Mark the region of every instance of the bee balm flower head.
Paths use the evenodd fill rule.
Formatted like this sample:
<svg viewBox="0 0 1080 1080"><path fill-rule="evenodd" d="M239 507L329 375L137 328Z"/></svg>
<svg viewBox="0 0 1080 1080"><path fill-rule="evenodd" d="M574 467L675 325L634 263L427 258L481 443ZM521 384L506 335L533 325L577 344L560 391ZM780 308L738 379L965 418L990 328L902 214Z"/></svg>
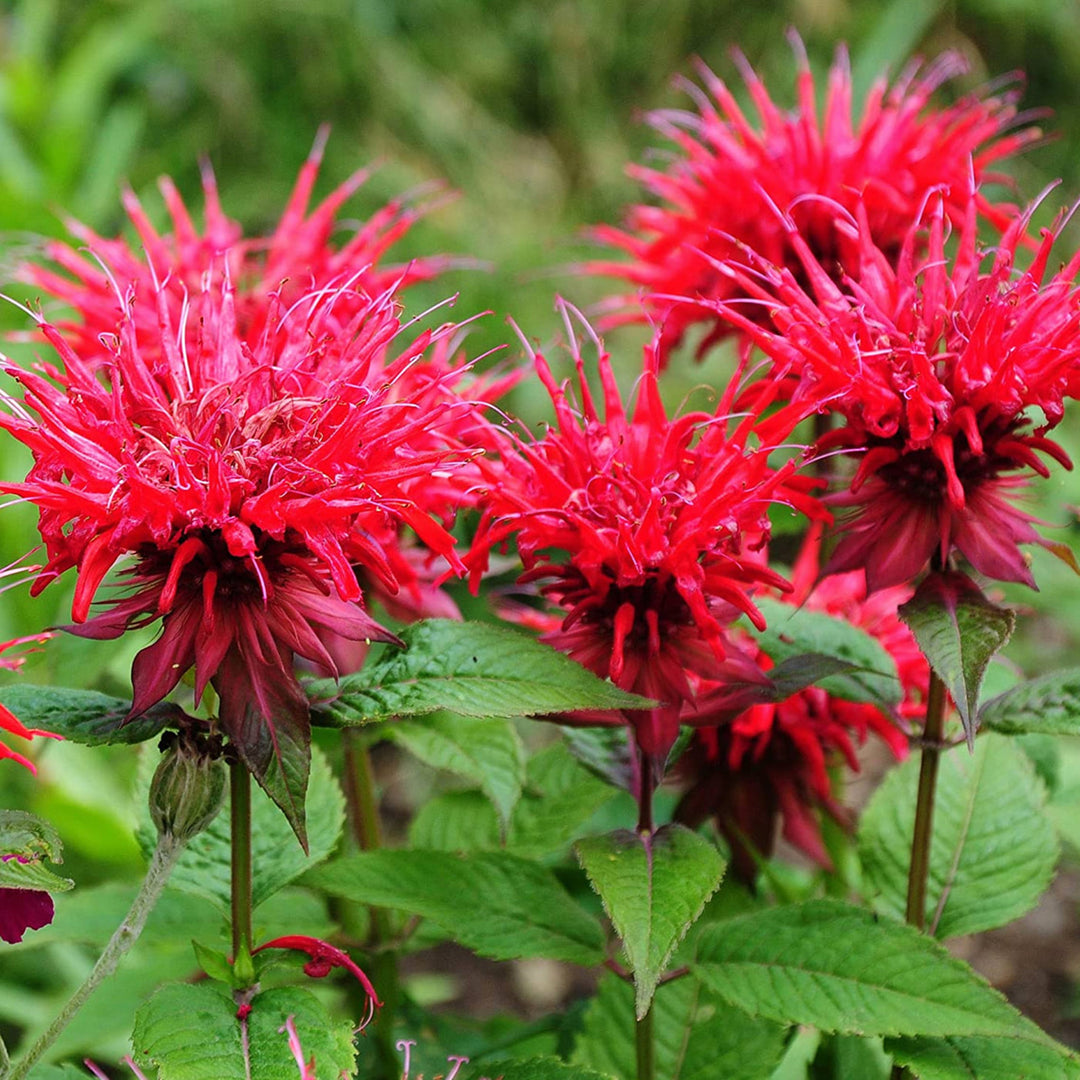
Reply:
<svg viewBox="0 0 1080 1080"><path fill-rule="evenodd" d="M716 272L714 261L725 257L742 243L773 263L800 272L797 256L770 205L791 213L825 271L838 281L857 261L857 244L846 225L844 211L864 204L872 238L882 251L895 256L930 190L944 191L945 214L957 224L965 218L969 162L973 161L977 181L994 180L993 166L1039 137L1037 129L1021 126L1016 110L1017 91L974 93L942 108L930 103L935 90L967 68L960 55L947 52L925 67L914 61L890 87L882 77L872 86L861 108L855 101L846 51L842 46L830 71L823 109L819 111L815 84L800 39L791 35L799 62L796 108L783 111L741 53L734 56L759 119L748 118L725 83L701 64L705 91L688 83L697 111L661 111L649 116L653 127L677 146L666 169L635 167L631 171L658 204L631 207L626 228L595 228L595 237L628 254L629 262L592 263L591 269L623 279L643 292L614 298L608 322L652 320L663 322L662 350L665 355L694 324L709 328L698 355L734 328L693 303L679 303L671 297L730 299L742 295L737 282ZM995 205L979 194L977 210L997 228L1004 228L1015 212L1011 206Z"/></svg>
<svg viewBox="0 0 1080 1080"><path fill-rule="evenodd" d="M768 534L767 507L778 500L812 511L814 503L791 466L771 468L767 449L751 449L753 419L729 422L726 397L714 414L692 413L669 418L659 397L654 354L649 356L632 411L625 409L607 356L597 340L603 409L593 400L567 308L562 306L578 374L579 406L572 405L567 386L558 384L541 353L534 353L536 369L555 405L555 424L538 441L509 440L482 504L484 516L470 557L477 572L486 564L488 551L513 537L525 568L522 583L539 582L541 594L565 613L560 626L544 639L616 685L662 703L654 709L596 716L593 722L630 724L644 757L661 766L677 735L681 711L700 677L721 679L731 666L742 667L744 659L724 645L724 627L742 612L762 622L750 596L754 586L783 584L758 555Z"/></svg>

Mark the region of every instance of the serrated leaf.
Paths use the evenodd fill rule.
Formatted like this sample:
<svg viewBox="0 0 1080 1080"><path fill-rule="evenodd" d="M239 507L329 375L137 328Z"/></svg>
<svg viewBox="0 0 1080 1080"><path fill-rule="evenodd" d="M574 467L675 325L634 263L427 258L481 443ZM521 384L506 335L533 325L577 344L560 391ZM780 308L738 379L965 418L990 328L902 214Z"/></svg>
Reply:
<svg viewBox="0 0 1080 1080"><path fill-rule="evenodd" d="M416 716L443 710L474 717L508 717L531 716L582 710L630 709L648 707L651 703L600 679L568 657L526 635L486 623L428 619L401 630L406 649L385 654L359 672L339 680L316 680L305 686L312 701L313 721L328 726L343 727L402 716Z"/></svg>
<svg viewBox="0 0 1080 1080"><path fill-rule="evenodd" d="M321 867L304 878L307 883L356 902L406 911L432 920L468 948L493 960L538 956L591 965L603 959L603 936L599 923L575 903L548 869L505 852L474 853L462 856L440 851L384 850L358 854Z"/></svg>
<svg viewBox="0 0 1080 1080"><path fill-rule="evenodd" d="M503 846L497 816L489 799L479 791L475 790L447 792L426 801L416 814L409 826L409 845L415 848L452 852L495 850Z"/></svg>
<svg viewBox="0 0 1080 1080"><path fill-rule="evenodd" d="M979 711L979 726L1007 734L1033 733L1050 735L1065 734L1071 735L1080 734L1080 668L1070 668L1023 682L986 702Z"/></svg>
<svg viewBox="0 0 1080 1080"><path fill-rule="evenodd" d="M564 742L574 757L592 773L612 785L627 791L632 790L636 768L632 733L626 725L615 726L565 727L563 731Z"/></svg>
<svg viewBox="0 0 1080 1080"><path fill-rule="evenodd" d="M494 806L505 830L514 807L520 798L525 779L525 750L520 738L513 726L505 719L464 717L445 712L438 712L420 719L388 722L383 729L383 734L432 767L448 770L478 785Z"/></svg>
<svg viewBox="0 0 1080 1080"><path fill-rule="evenodd" d="M777 664L803 654L820 654L851 664L855 669L823 678L819 685L833 696L857 702L867 702L888 708L901 700L901 689L895 663L886 649L872 636L847 621L824 613L796 607L771 598L754 598L767 622L767 630L755 635L762 650Z"/></svg>
<svg viewBox="0 0 1080 1080"><path fill-rule="evenodd" d="M278 890L327 857L335 849L344 821L344 798L325 758L317 748L313 748L307 807L309 855L299 847L288 823L272 802L255 788L252 793L253 896L256 907ZM230 817L227 805L208 828L191 840L173 871L170 886L212 899L224 913L229 911L231 892L231 860ZM139 831L139 841L145 851L152 850L155 834L145 819Z"/></svg>
<svg viewBox="0 0 1080 1080"><path fill-rule="evenodd" d="M28 812L16 810L0 810L0 887L17 888L53 892L63 892L73 888L74 882L53 873L42 864L44 860L54 863L62 863L62 844L56 829L48 822Z"/></svg>
<svg viewBox="0 0 1080 1080"><path fill-rule="evenodd" d="M316 1080L339 1080L342 1074L351 1075L355 1059L351 1022L332 1019L324 1005L308 991L294 988L268 990L255 996L247 1023L250 1059L247 1068L236 1004L229 993L215 984L169 984L158 991L138 1012L132 1039L136 1063L157 1068L160 1080L297 1080L297 1066L288 1045L287 1035L280 1030L292 1016L306 1060L314 1060Z"/></svg>
<svg viewBox="0 0 1080 1080"><path fill-rule="evenodd" d="M636 992L636 1015L640 1019L647 1013L660 978L674 950L701 913L707 900L718 889L724 870L724 862L711 843L681 825L665 825L650 836L627 830L584 839L575 844L576 855L598 894L626 952L634 977Z"/></svg>
<svg viewBox="0 0 1080 1080"><path fill-rule="evenodd" d="M695 979L689 976L658 987L652 1010L656 1076L671 1080L767 1080L784 1051L785 1030L782 1026L758 1019L717 1000ZM629 985L609 973L601 980L596 995L585 1010L583 1025L572 1055L572 1060L623 1080L636 1080L634 1016L634 992Z"/></svg>
<svg viewBox="0 0 1080 1080"><path fill-rule="evenodd" d="M58 734L71 741L88 745L115 743L131 744L151 739L167 727L177 725L186 715L179 706L165 702L158 703L141 715L124 723L132 705L130 701L93 691L47 686L38 686L20 682L0 688L0 703L11 711L24 725Z"/></svg>
<svg viewBox="0 0 1080 1080"><path fill-rule="evenodd" d="M926 924L933 935L943 939L1002 926L1031 909L1050 883L1059 852L1055 831L1044 811L1045 792L1029 758L1007 737L988 734L979 737L973 754L951 750L940 757L928 875ZM913 757L888 775L865 810L860 825L859 843L868 893L879 908L899 918L905 911L908 869L920 763Z"/></svg>
<svg viewBox="0 0 1080 1080"><path fill-rule="evenodd" d="M812 900L742 916L705 928L699 937L697 962L692 965L706 984L731 1003L751 1013L787 1024L807 1024L829 1031L866 1035L1014 1035L1037 1038L1038 1030L967 966L949 955L942 946L913 928L835 900Z"/></svg>
<svg viewBox="0 0 1080 1080"><path fill-rule="evenodd" d="M898 614L911 630L921 650L950 693L960 714L970 748L973 744L976 727L978 695L987 666L993 656L1010 638L1015 621L1015 612L990 603L972 581L962 574L951 573L930 574L921 584L912 599L898 609Z"/></svg>
<svg viewBox="0 0 1080 1080"><path fill-rule="evenodd" d="M1080 1057L1047 1039L1005 1037L963 1036L939 1038L921 1037L891 1039L886 1041L886 1050L892 1054L897 1063L910 1067L921 1080L1076 1080L1080 1075Z"/></svg>

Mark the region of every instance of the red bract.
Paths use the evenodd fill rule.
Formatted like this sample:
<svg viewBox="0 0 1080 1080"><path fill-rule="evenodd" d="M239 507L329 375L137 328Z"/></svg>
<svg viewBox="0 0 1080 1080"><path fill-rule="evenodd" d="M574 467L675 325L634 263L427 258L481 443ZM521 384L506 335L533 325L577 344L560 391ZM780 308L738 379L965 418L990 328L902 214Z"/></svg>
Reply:
<svg viewBox="0 0 1080 1080"><path fill-rule="evenodd" d="M779 819L785 839L820 864L831 869L831 861L823 844L816 809L822 809L845 824L849 815L834 797L827 765L836 758L858 771L855 749L871 731L880 736L898 758L906 755L907 739L895 720L873 705L839 700L819 687L809 687L781 703L756 705L730 723L700 728L678 767L690 784L677 809L676 818L694 826L712 816L732 847L734 870L749 883L756 877L756 856L772 854ZM861 570L826 577L816 584L818 531L813 530L796 568L789 603L845 619L877 639L895 661L903 694L900 716L917 716L921 711L929 679L928 667L912 635L896 614L898 606L910 598L911 590L900 586L868 595ZM708 688L702 688L702 712L707 711ZM757 657L764 670L772 666L763 653Z"/></svg>
<svg viewBox="0 0 1080 1080"><path fill-rule="evenodd" d="M542 582L540 593L566 612L560 627L543 639L619 686L663 703L652 710L570 717L571 722L629 723L646 758L661 766L677 734L680 712L699 678L720 679L753 663L725 648L723 628L742 612L762 624L750 592L761 583L782 588L782 580L765 566L760 551L768 534L768 504L783 501L812 512L806 481L793 475L793 466L770 468L767 449L750 449L754 418L730 423L726 395L715 414L692 413L669 419L658 395L655 355L650 351L632 412L624 408L607 355L597 341L604 413L599 412L588 387L582 358L567 317L567 328L578 373L579 408L571 405L566 385L558 385L541 353L534 353L536 369L555 405L555 425L539 441L510 440L482 505L484 516L470 557L478 573L491 549L514 535L525 570L521 583Z"/></svg>
<svg viewBox="0 0 1080 1080"><path fill-rule="evenodd" d="M853 224L859 244L859 268L842 289L834 284L789 218L784 223L810 286L805 289L790 269L753 260L753 267L729 263L723 271L769 304L771 327L761 326L734 303L713 308L744 330L776 363L777 373L788 377L792 401L765 423L781 430L812 412L835 411L845 423L817 444L861 452L858 469L847 490L834 500L851 511L828 569L836 571L865 566L870 590L910 581L937 551L942 562L959 550L979 572L999 580L1035 583L1018 544L1044 542L1011 498L1033 473L1049 476L1043 455L1069 467L1069 458L1045 433L1062 419L1064 399L1080 391L1080 295L1076 283L1080 256L1048 275L1054 234L1046 230L1031 267L1020 272L1013 262L1029 216L1017 220L986 257L976 249L976 205L970 201L953 256L945 255L948 213L944 200L934 195L922 220L909 230L896 260L879 248L862 210Z"/></svg>
<svg viewBox="0 0 1080 1080"><path fill-rule="evenodd" d="M52 922L54 914L54 906L52 898L48 892L32 889L0 887L0 940L13 944L21 942L26 931L40 929Z"/></svg>
<svg viewBox="0 0 1080 1080"><path fill-rule="evenodd" d="M36 589L72 567L79 570L72 612L77 634L107 639L162 618L162 633L133 663L133 716L163 698L193 666L197 697L211 683L220 695L219 721L244 761L302 832L302 795L308 757L308 708L291 668L295 654L336 671L335 657L322 640L393 639L365 613L354 565L391 594L415 575L395 545L398 526L409 525L432 553L458 569L452 536L409 495L414 482L451 475L471 458L453 439L460 414L472 406L448 392L446 371L420 383L410 373L432 342L454 331L450 325L397 344L403 332L397 307L386 297L370 300L348 290L314 292L283 311L274 300L265 329L253 345L244 340L235 322L235 292L226 284L214 294L213 316L194 337L174 328L163 302L160 329L144 332L133 317L120 322L106 358L81 356L58 329L42 321L40 330L64 362L41 373L4 365L27 393L0 423L33 451L34 464L25 482L4 486L40 507L39 527L49 556ZM108 571L126 556L125 590L93 618L90 608ZM357 312L342 326L337 302Z"/></svg>
<svg viewBox="0 0 1080 1080"><path fill-rule="evenodd" d="M895 256L930 191L943 191L947 216L956 223L965 219L969 169L979 182L994 180L991 167L1039 137L1035 128L1018 126L1015 88L997 97L984 90L941 109L930 104L937 87L967 70L959 54L945 53L927 67L913 62L890 87L882 77L871 87L857 124L853 120L853 88L846 50L840 48L830 72L823 110L819 112L815 85L799 38L792 37L799 63L796 110L788 113L777 106L748 62L736 51L735 59L759 118L757 126L745 116L729 88L703 64L698 67L708 93L688 83L698 111L659 111L649 116L653 128L676 144L677 152L664 170L633 166L631 173L659 204L632 206L625 229L597 227L594 236L630 255L630 262L594 262L589 269L620 278L641 289L645 297L626 295L611 300L609 322L663 320L662 351L664 357L691 325L704 324L710 330L698 349L699 355L733 328L700 307L671 301L672 296L728 300L743 295L736 281L717 273L714 265L744 243L773 264L799 270L796 254L770 206L790 212L823 268L837 281L857 264L857 248L843 213L863 203L872 238L883 251ZM995 205L980 194L976 206L999 229L1015 214L1012 206Z"/></svg>
<svg viewBox="0 0 1080 1080"><path fill-rule="evenodd" d="M75 220L67 223L80 248L50 240L45 252L63 273L32 264L22 268L21 278L74 309L77 318L58 324L81 356L108 355L99 342L101 334L112 335L121 316L133 320L148 348L158 324L160 304L165 303L175 326L186 326L187 335L197 335L201 319L214 314L223 281L236 286L235 315L239 336L251 346L257 343L270 317L312 289L348 285L335 304L335 317L345 322L371 297L431 278L451 264L445 256L416 259L405 265L383 265L384 257L425 209L396 199L359 224L347 228L337 214L368 178L369 170L359 170L310 211L309 206L329 129L322 129L301 171L282 215L270 237L244 238L240 226L222 213L213 172L204 166L205 224L200 234L171 178L162 178L160 186L171 222L171 233L159 234L132 190L124 193L124 205L139 240L134 248L121 238L103 238ZM335 244L331 238L345 230L345 241ZM205 306L200 299L207 292L211 297Z"/></svg>

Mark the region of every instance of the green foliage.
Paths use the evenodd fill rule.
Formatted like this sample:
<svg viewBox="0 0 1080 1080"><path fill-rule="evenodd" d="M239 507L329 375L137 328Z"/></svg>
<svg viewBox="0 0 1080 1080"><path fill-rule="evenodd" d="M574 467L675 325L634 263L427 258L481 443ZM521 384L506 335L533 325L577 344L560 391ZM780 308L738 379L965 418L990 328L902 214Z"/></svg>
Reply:
<svg viewBox="0 0 1080 1080"><path fill-rule="evenodd" d="M910 1067L921 1080L1061 1080L1074 1080L1080 1076L1080 1058L1061 1047L1039 1038L1040 1033L1033 1033L1031 1037L1008 1037L964 1036L940 1038L914 1037L886 1040L886 1047L896 1062Z"/></svg>
<svg viewBox="0 0 1080 1080"><path fill-rule="evenodd" d="M944 938L991 929L1019 917L1034 906L1051 880L1059 852L1055 832L1044 811L1045 791L1028 757L1010 739L989 734L979 737L973 755L960 748L944 753L940 759L927 890L926 924L931 934ZM919 770L918 758L911 758L888 775L865 811L860 826L860 846L868 895L881 910L900 918L905 910L908 870Z"/></svg>
<svg viewBox="0 0 1080 1080"><path fill-rule="evenodd" d="M1070 668L1025 681L984 703L979 712L980 726L1006 734L1036 734L1069 735L1080 734L1080 668Z"/></svg>
<svg viewBox="0 0 1080 1080"><path fill-rule="evenodd" d="M685 977L659 987L653 1003L653 1018L657 1076L672 1080L768 1080L783 1052L785 1028L734 1008L710 995L697 979ZM613 975L605 975L585 1012L584 1022L577 1039L572 1060L623 1080L636 1080L633 988Z"/></svg>
<svg viewBox="0 0 1080 1080"><path fill-rule="evenodd" d="M473 1080L483 1074L485 1080L489 1074L495 1074L501 1080L610 1080L607 1076L592 1070L566 1064L555 1058L548 1057L525 1060L511 1060L488 1063L460 1075L462 1080Z"/></svg>
<svg viewBox="0 0 1080 1080"><path fill-rule="evenodd" d="M763 651L776 663L807 654L818 654L845 662L855 669L820 679L819 685L832 695L847 700L877 704L886 708L901 701L901 691L895 663L886 649L873 637L845 620L764 597L754 600L767 620L767 630L755 635Z"/></svg>
<svg viewBox="0 0 1080 1080"><path fill-rule="evenodd" d="M564 852L582 833L586 823L595 813L613 800L615 792L576 762L563 745L556 744L532 756L527 763L524 795L515 808L504 841L500 837L499 823L489 800L477 792L450 792L430 800L419 810L410 828L410 840L413 846L448 851L481 851L502 847L525 858L541 858Z"/></svg>
<svg viewBox="0 0 1080 1080"><path fill-rule="evenodd" d="M923 582L912 599L900 607L899 614L912 631L922 651L949 691L959 712L970 747L974 739L980 686L991 658L1010 639L1015 621L1015 613L990 602L968 578L954 573L931 574Z"/></svg>
<svg viewBox="0 0 1080 1080"><path fill-rule="evenodd" d="M344 800L337 782L324 756L313 747L311 777L307 803L309 850L306 854L298 844L287 822L268 799L252 791L253 899L256 906L327 857L336 847L344 821ZM229 911L231 846L228 802L226 806L207 829L191 840L172 873L170 886L213 900L224 913ZM138 836L145 853L149 853L154 843L154 830L145 820Z"/></svg>
<svg viewBox="0 0 1080 1080"><path fill-rule="evenodd" d="M401 630L406 649L386 652L357 673L339 680L317 680L307 684L315 722L329 726L344 727L402 716L416 716L447 710L473 718L532 716L585 709L645 708L649 702L600 679L564 655L526 635L489 624L430 619Z"/></svg>
<svg viewBox="0 0 1080 1080"><path fill-rule="evenodd" d="M17 716L28 727L37 728L60 735L69 740L91 746L109 743L138 743L153 738L167 727L176 725L185 715L178 706L165 702L157 704L140 716L127 720L132 703L96 691L18 683L0 687L0 703Z"/></svg>
<svg viewBox="0 0 1080 1080"><path fill-rule="evenodd" d="M951 957L941 946L912 928L838 901L814 900L749 914L710 926L701 933L694 969L712 990L749 1013L788 1024L810 1024L823 1030L863 1035L988 1035L1039 1039L1041 1033L963 963Z"/></svg>
<svg viewBox="0 0 1080 1080"><path fill-rule="evenodd" d="M268 990L254 996L247 1024L247 1043L250 1049L245 1048L236 1004L229 993L217 985L207 984L170 984L161 988L137 1013L133 1041L138 1062L156 1067L160 1080L296 1080L297 1065L289 1049L283 1026L292 1017L306 1058L314 1060L317 1080L339 1080L342 1073L351 1074L355 1057L351 1022L334 1020L319 999L306 990L290 988Z"/></svg>
<svg viewBox="0 0 1080 1080"><path fill-rule="evenodd" d="M719 885L726 865L712 844L680 825L665 825L650 837L627 829L581 840L574 846L578 858L599 896L624 948L635 978L636 1014L640 1020L648 1011L659 980L676 948Z"/></svg>
<svg viewBox="0 0 1080 1080"><path fill-rule="evenodd" d="M27 812L0 809L0 864L0 887L6 887L61 892L72 889L75 882L55 875L41 864L43 860L53 863L62 863L62 844L58 833L49 823Z"/></svg>
<svg viewBox="0 0 1080 1080"><path fill-rule="evenodd" d="M335 861L310 873L304 881L334 895L361 903L397 909L432 920L461 944L488 958L546 957L587 965L603 959L603 936L599 923L574 903L552 873L540 865L505 852L489 852L457 856L446 852L415 850L384 850L364 853Z"/></svg>
<svg viewBox="0 0 1080 1080"><path fill-rule="evenodd" d="M494 806L504 831L521 796L526 774L525 750L521 740L511 723L504 719L464 717L439 711L418 720L395 720L385 724L379 733L402 746L428 765L450 771L478 785Z"/></svg>

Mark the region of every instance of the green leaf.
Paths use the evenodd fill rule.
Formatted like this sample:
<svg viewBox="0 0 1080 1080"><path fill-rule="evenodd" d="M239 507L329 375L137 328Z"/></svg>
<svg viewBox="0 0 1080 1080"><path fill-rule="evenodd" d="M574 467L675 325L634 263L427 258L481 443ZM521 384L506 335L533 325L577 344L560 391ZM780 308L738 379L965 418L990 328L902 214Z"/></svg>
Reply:
<svg viewBox="0 0 1080 1080"><path fill-rule="evenodd" d="M767 1080L783 1053L785 1032L782 1026L750 1016L711 996L697 979L685 977L658 987L652 1010L657 1077L674 1080ZM627 983L608 973L600 982L597 993L585 1011L583 1026L575 1045L571 1060L624 1080L636 1080L634 1005L634 992Z"/></svg>
<svg viewBox="0 0 1080 1080"><path fill-rule="evenodd" d="M496 850L503 846L500 834L500 825L491 802L482 792L475 790L446 792L425 802L411 822L409 828L409 845L414 848L453 852Z"/></svg>
<svg viewBox="0 0 1080 1080"><path fill-rule="evenodd" d="M445 710L472 717L508 717L531 716L587 709L628 709L649 707L650 701L621 691L562 654L528 636L486 623L429 619L401 630L407 649L386 653L359 672L337 681L327 679L309 682L305 687L312 700L313 722L339 728L402 716L414 716Z"/></svg>
<svg viewBox="0 0 1080 1080"><path fill-rule="evenodd" d="M912 631L920 648L949 691L959 711L970 748L973 744L976 727L978 695L987 666L993 656L1010 638L1015 621L1015 613L995 605L985 598L976 585L964 575L949 572L929 575L921 584L912 599L899 608L898 613Z"/></svg>
<svg viewBox="0 0 1080 1080"><path fill-rule="evenodd" d="M979 737L973 754L954 749L940 755L927 890L926 926L941 939L1003 926L1032 908L1050 883L1059 852L1054 828L1044 811L1045 791L1028 756L1007 737L989 734ZM913 757L889 774L864 812L860 826L860 848L867 890L879 908L899 918L904 913L919 770L919 760Z"/></svg>
<svg viewBox="0 0 1080 1080"><path fill-rule="evenodd" d="M344 821L344 798L325 758L314 746L307 804L309 855L299 847L288 823L272 802L256 789L252 794L253 895L255 906L325 858L335 849ZM231 892L230 814L224 809L207 829L191 840L172 873L169 885L213 900L225 913L229 912ZM139 840L145 852L153 849L154 834L147 817L139 831Z"/></svg>
<svg viewBox="0 0 1080 1080"><path fill-rule="evenodd" d="M725 864L712 844L683 826L666 824L650 837L628 830L580 840L574 849L622 942L634 974L637 1018L641 1019L647 1013L660 978L674 950L720 884Z"/></svg>
<svg viewBox="0 0 1080 1080"><path fill-rule="evenodd" d="M1070 668L1023 682L986 702L979 711L979 726L1007 734L1039 733L1051 735L1064 734L1071 735L1080 734L1080 668Z"/></svg>
<svg viewBox="0 0 1080 1080"><path fill-rule="evenodd" d="M88 745L99 745L109 743L137 743L153 738L167 727L177 725L186 715L179 706L163 701L125 724L125 719L130 711L131 701L92 691L19 683L0 687L0 703L11 711L24 725L58 734L71 741Z"/></svg>
<svg viewBox="0 0 1080 1080"><path fill-rule="evenodd" d="M42 864L43 860L62 864L62 844L58 833L52 825L28 812L16 810L0 810L0 886L52 892L64 892L74 887L74 881L55 875Z"/></svg>
<svg viewBox="0 0 1080 1080"><path fill-rule="evenodd" d="M439 711L422 719L391 721L382 728L383 734L432 767L445 769L479 785L494 806L505 830L515 806L520 798L525 779L525 752L520 737L509 721L497 718L472 718Z"/></svg>
<svg viewBox="0 0 1080 1080"><path fill-rule="evenodd" d="M246 1080L297 1080L298 1070L282 1028L292 1016L306 1060L314 1060L316 1080L338 1080L342 1074L352 1075L355 1058L351 1022L332 1019L325 1006L309 991L292 988L267 990L255 996L247 1023L250 1057L247 1063L235 1003L227 991L215 984L172 984L164 986L138 1011L132 1038L137 1063L158 1068L158 1080Z"/></svg>
<svg viewBox="0 0 1080 1080"><path fill-rule="evenodd" d="M486 852L459 856L445 852L410 850L383 850L358 854L321 867L304 878L307 883L355 902L402 910L432 920L463 945L492 960L539 956L589 965L603 959L603 936L599 923L572 900L549 869L504 852Z"/></svg>
<svg viewBox="0 0 1080 1080"><path fill-rule="evenodd" d="M524 1060L513 1060L486 1062L459 1076L462 1080L508 1080L611 1080L607 1075L573 1065L568 1065L556 1058L546 1057Z"/></svg>
<svg viewBox="0 0 1080 1080"><path fill-rule="evenodd" d="M835 900L813 900L739 917L705 928L699 939L697 964L691 966L711 988L734 1005L755 1014L787 1024L810 1024L822 1030L865 1035L1022 1035L1038 1031L965 964L949 955L941 945L912 928Z"/></svg>
<svg viewBox="0 0 1080 1080"><path fill-rule="evenodd" d="M808 1080L850 1080L856 1076L860 1080L888 1080L890 1073L890 1062L882 1047L880 1039L870 1039L852 1035L832 1034L823 1036L808 1072Z"/></svg>
<svg viewBox="0 0 1080 1080"><path fill-rule="evenodd" d="M892 1054L896 1062L910 1067L921 1080L1074 1080L1080 1076L1080 1057L1045 1038L966 1036L940 1038L916 1037L886 1040L886 1050Z"/></svg>
<svg viewBox="0 0 1080 1080"><path fill-rule="evenodd" d="M897 704L901 699L901 689L895 663L886 649L873 637L845 620L819 612L793 606L771 598L763 597L754 601L765 616L768 625L766 631L755 634L762 650L776 663L807 654L819 654L843 661L857 669L823 678L819 685L833 696L857 702L867 702L886 707Z"/></svg>

